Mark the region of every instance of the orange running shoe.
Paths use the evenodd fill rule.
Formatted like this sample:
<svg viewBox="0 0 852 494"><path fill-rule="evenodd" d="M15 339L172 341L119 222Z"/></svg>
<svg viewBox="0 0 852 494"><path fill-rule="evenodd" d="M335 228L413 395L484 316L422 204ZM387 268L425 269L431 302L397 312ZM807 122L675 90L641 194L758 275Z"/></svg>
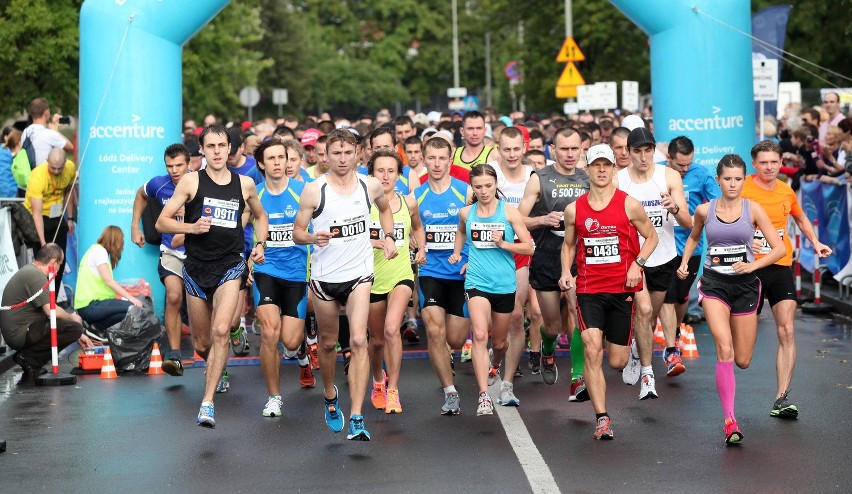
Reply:
<svg viewBox="0 0 852 494"><path fill-rule="evenodd" d="M385 414L398 414L402 413L402 408L400 402L399 395L399 391L396 389L387 389L386 399Z"/></svg>

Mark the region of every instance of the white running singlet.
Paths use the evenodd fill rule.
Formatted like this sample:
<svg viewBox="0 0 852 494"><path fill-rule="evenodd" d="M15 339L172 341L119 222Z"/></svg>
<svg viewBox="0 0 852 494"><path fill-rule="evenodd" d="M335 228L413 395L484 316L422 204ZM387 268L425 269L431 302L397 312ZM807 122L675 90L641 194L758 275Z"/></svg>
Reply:
<svg viewBox="0 0 852 494"><path fill-rule="evenodd" d="M675 218L661 204L661 192L668 192L666 181L666 165L656 164L652 178L641 184L632 182L627 168L617 171L618 187L642 204L659 237L659 243L647 261L646 267L654 267L662 265L673 259L677 254L674 235ZM640 248L644 243L645 239L640 234Z"/></svg>

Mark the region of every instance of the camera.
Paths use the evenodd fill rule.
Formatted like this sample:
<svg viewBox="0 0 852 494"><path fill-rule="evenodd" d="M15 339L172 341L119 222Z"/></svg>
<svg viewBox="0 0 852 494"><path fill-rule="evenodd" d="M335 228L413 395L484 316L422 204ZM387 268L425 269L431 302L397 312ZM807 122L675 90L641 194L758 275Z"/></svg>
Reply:
<svg viewBox="0 0 852 494"><path fill-rule="evenodd" d="M61 125L69 125L71 122L71 118L67 116L62 116L58 119L58 123Z"/></svg>

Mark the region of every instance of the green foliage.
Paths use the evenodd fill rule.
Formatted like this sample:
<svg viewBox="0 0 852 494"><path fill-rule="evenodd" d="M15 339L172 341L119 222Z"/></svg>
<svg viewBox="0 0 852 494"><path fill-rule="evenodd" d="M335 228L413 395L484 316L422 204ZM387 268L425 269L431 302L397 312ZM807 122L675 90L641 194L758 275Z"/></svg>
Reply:
<svg viewBox="0 0 852 494"><path fill-rule="evenodd" d="M22 111L31 100L38 96L47 97L53 111L61 110L68 115L77 113L78 101L79 30L78 25L79 9L83 0L0 0L0 65L2 72L0 79L0 115L11 115Z"/></svg>

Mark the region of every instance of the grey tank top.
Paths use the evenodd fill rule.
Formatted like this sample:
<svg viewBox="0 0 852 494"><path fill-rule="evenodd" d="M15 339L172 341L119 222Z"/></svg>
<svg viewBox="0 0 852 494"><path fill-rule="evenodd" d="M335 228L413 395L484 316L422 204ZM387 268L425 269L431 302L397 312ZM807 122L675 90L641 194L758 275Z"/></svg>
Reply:
<svg viewBox="0 0 852 494"><path fill-rule="evenodd" d="M750 200L743 199L741 216L733 223L725 223L719 220L716 214L717 199L712 199L709 204L705 230L707 241L707 251L704 264L705 269L711 269L719 273L732 275L737 274L732 267L736 262L745 262L749 263L754 261L754 256L752 248L752 240L755 233L750 210Z"/></svg>

